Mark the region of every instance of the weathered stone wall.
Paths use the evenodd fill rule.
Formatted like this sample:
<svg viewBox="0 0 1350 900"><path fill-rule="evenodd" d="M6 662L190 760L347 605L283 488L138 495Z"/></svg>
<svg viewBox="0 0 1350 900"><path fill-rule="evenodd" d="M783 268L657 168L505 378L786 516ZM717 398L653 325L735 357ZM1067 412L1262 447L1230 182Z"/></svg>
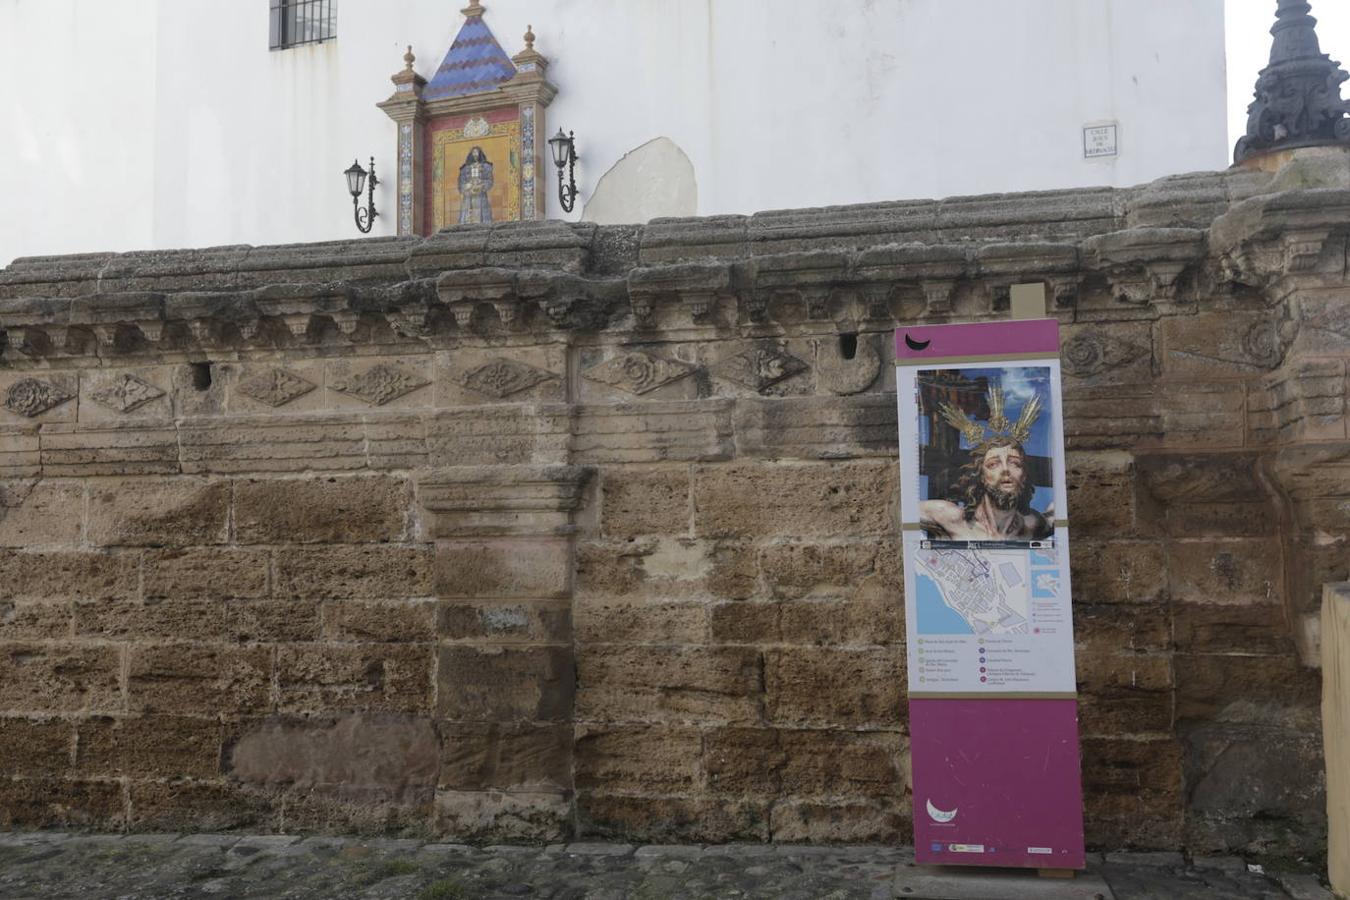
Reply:
<svg viewBox="0 0 1350 900"><path fill-rule="evenodd" d="M427 832L467 839L550 839L568 832L658 840L905 841L909 830L895 402L888 334L898 323L1000 318L1012 283L1044 281L1065 331L1065 406L1089 840L1103 846L1316 850L1324 838L1315 619L1321 583L1346 580L1350 448L1345 420L1350 189L1289 189L1288 173L1184 176L1141 188L918 202L598 228L551 223L456 229L428 239L19 260L0 274L0 546L0 827L324 829ZM1294 185L1328 183L1326 166Z"/></svg>

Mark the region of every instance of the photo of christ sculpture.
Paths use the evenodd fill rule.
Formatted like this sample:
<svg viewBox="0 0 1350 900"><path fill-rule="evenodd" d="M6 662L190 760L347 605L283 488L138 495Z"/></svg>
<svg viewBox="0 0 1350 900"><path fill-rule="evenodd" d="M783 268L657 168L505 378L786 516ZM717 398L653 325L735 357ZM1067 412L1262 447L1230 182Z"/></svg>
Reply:
<svg viewBox="0 0 1350 900"><path fill-rule="evenodd" d="M917 373L918 411L920 524L929 541L1026 543L1048 540L1054 535L1054 506L1051 372L1048 367L1013 366L1009 367L924 370Z"/></svg>

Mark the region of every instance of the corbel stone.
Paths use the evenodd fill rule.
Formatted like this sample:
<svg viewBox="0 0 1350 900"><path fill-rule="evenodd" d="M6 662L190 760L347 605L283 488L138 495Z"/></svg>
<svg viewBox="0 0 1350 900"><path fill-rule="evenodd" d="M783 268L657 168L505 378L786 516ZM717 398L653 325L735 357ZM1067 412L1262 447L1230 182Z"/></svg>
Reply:
<svg viewBox="0 0 1350 900"><path fill-rule="evenodd" d="M657 309L663 297L681 298L693 321L702 321L712 310L718 297L730 294L732 287L731 266L723 263L685 263L676 265L636 268L629 273L627 284L630 305L636 322L643 328L655 324Z"/></svg>
<svg viewBox="0 0 1350 900"><path fill-rule="evenodd" d="M754 324L760 324L766 322L768 317L769 298L765 293L757 290L747 290L739 294L740 317L745 321Z"/></svg>
<svg viewBox="0 0 1350 900"><path fill-rule="evenodd" d="M1117 300L1134 305L1147 305L1154 300L1175 300L1180 275L1202 259L1205 251L1205 236L1202 230L1190 228L1138 228L1089 237L1082 243L1083 260L1088 266L1104 273L1112 284Z"/></svg>
<svg viewBox="0 0 1350 900"><path fill-rule="evenodd" d="M1066 309L1074 307L1077 303L1082 284L1082 276L1051 276L1047 281L1054 309Z"/></svg>
<svg viewBox="0 0 1350 900"><path fill-rule="evenodd" d="M835 288L853 281L851 255L842 251L820 250L770 255L756 258L750 263L749 274L755 291L794 292L801 297L805 305L807 321L824 321L830 318L829 303L830 297Z"/></svg>
<svg viewBox="0 0 1350 900"><path fill-rule="evenodd" d="M385 312L385 319L395 333L406 338L421 338L430 334L430 318L433 310L430 304L422 301L415 301L397 306Z"/></svg>
<svg viewBox="0 0 1350 900"><path fill-rule="evenodd" d="M340 333L346 337L350 338L355 334L360 322L360 316L355 312L348 310L329 312L329 317L333 320Z"/></svg>
<svg viewBox="0 0 1350 900"><path fill-rule="evenodd" d="M193 340L199 345L207 345L213 343L215 339L215 320L205 317L189 319L188 328Z"/></svg>
<svg viewBox="0 0 1350 900"><path fill-rule="evenodd" d="M1039 242L991 244L980 248L975 255L978 275L985 280L991 308L996 311L1010 308L1010 293L1012 284L1032 282L1051 283L1053 278L1058 277L1062 280L1078 270L1080 264L1078 250L1074 245L1062 243Z"/></svg>
<svg viewBox="0 0 1350 900"><path fill-rule="evenodd" d="M68 352L74 348L70 341L70 329L66 326L54 324L48 324L43 331L52 350Z"/></svg>
<svg viewBox="0 0 1350 900"><path fill-rule="evenodd" d="M296 285L272 285L258 291L253 297L253 303L262 315L281 319L294 338L303 339L308 333L311 322L317 315L336 319L337 316L351 311L352 290L347 286L322 284L300 284Z"/></svg>
<svg viewBox="0 0 1350 900"><path fill-rule="evenodd" d="M956 281L926 281L921 285L926 301L924 315L928 317L937 317L949 315L952 311L952 300L955 293Z"/></svg>
<svg viewBox="0 0 1350 900"><path fill-rule="evenodd" d="M895 285L891 283L867 283L860 288L864 301L866 319L874 321L891 319L890 300L896 289Z"/></svg>
<svg viewBox="0 0 1350 900"><path fill-rule="evenodd" d="M829 302L833 292L832 287L815 285L801 288L798 293L801 297L805 307L807 321L824 321L830 319Z"/></svg>
<svg viewBox="0 0 1350 900"><path fill-rule="evenodd" d="M134 322L134 326L140 330L147 342L154 344L158 344L162 338L165 322L159 319L142 319Z"/></svg>
<svg viewBox="0 0 1350 900"><path fill-rule="evenodd" d="M514 324L518 318L519 306L517 302L510 300L501 300L491 303L500 321L505 325L509 326Z"/></svg>
<svg viewBox="0 0 1350 900"><path fill-rule="evenodd" d="M1284 265L1286 272L1298 274L1314 271L1319 268L1319 264L1332 235L1332 229L1328 227L1295 229L1286 232L1283 237ZM1344 269L1345 261L1343 257L1334 261L1338 273Z"/></svg>
<svg viewBox="0 0 1350 900"><path fill-rule="evenodd" d="M47 350L53 346L53 342L49 336L46 329L39 327L27 327L21 329L22 337L16 347L22 354L31 358L37 358L43 356ZM61 332L62 344L66 335L63 328Z"/></svg>
<svg viewBox="0 0 1350 900"><path fill-rule="evenodd" d="M240 319L235 322L237 328L243 340L252 343L260 334L262 322L261 318L250 318Z"/></svg>
<svg viewBox="0 0 1350 900"><path fill-rule="evenodd" d="M110 350L115 347L119 331L119 325L115 323L107 324L95 324L91 326L93 332L100 347L106 350Z"/></svg>

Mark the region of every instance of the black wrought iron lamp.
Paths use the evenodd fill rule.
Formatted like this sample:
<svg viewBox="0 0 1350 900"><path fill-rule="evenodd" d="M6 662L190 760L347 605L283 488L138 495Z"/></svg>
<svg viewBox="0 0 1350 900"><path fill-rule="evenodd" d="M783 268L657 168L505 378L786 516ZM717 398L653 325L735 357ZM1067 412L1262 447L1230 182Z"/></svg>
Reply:
<svg viewBox="0 0 1350 900"><path fill-rule="evenodd" d="M559 200L563 210L570 213L573 209L575 199L578 193L574 177L575 164L578 157L575 151L574 136L571 131L566 134L560 129L558 133L548 141L551 147L554 161L558 171L559 193ZM564 168L567 168L567 179L564 183Z"/></svg>
<svg viewBox="0 0 1350 900"><path fill-rule="evenodd" d="M375 164L372 156L369 173L359 165L359 161L354 161L353 165L345 171L349 191L352 196L356 225L360 232L368 234L373 226L373 221L378 215L374 202L374 189L380 183L375 174ZM369 175L368 202L366 209L360 206L359 199L366 186L367 173Z"/></svg>

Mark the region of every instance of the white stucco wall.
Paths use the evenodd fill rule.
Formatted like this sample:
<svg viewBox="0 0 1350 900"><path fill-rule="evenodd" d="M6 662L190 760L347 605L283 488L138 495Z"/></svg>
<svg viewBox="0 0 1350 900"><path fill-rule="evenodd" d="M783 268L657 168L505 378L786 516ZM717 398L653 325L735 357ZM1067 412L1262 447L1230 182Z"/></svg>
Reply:
<svg viewBox="0 0 1350 900"><path fill-rule="evenodd" d="M548 131L562 126L577 133L581 195L573 215L562 217L550 184L550 217L578 218L600 179L624 154L664 136L686 153L695 173L699 214L1042 188L1139 183L1169 173L1224 166L1227 162L1223 0L848 0L832 4L793 0L487 0L486 20L509 55L519 51L526 24L532 24L561 93L548 112ZM387 97L405 45L413 43L420 73L430 78L462 22L457 4L434 0L339 0L336 42L279 52L267 50L267 4L261 0L0 0L0 163L18 187L9 196L17 212L0 225L0 266L19 255L139 248L320 240L356 236L341 171L373 154L382 178L375 235L393 232L394 126L373 104ZM1083 160L1081 127L1105 119L1120 122L1120 156L1105 162Z"/></svg>

